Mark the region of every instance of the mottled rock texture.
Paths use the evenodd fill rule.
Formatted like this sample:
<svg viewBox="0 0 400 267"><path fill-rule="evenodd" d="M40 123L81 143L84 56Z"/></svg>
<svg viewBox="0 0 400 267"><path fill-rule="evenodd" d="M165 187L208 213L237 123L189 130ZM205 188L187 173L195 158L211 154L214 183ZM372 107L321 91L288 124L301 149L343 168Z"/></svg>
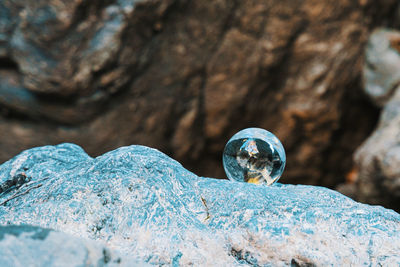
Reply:
<svg viewBox="0 0 400 267"><path fill-rule="evenodd" d="M0 184L6 184L0 197L0 224L28 224L54 229L74 235L107 242L108 246L125 255L130 255L151 264L181 266L195 265L208 266L315 266L372 265L395 266L400 264L400 215L391 210L358 203L334 191L322 187L285 185L264 186L199 177L183 168L179 163L156 150L141 146L122 147L96 158L89 157L80 147L69 143L56 146L47 146L28 150L0 166Z"/></svg>
<svg viewBox="0 0 400 267"><path fill-rule="evenodd" d="M358 168L358 173L356 182L352 187L352 196L360 201L375 204L380 204L400 211L400 32L394 30L382 29L377 29L371 36L367 47L364 68L364 83L365 91L376 105L383 107L379 122L374 132L357 151L355 155L355 162Z"/></svg>
<svg viewBox="0 0 400 267"><path fill-rule="evenodd" d="M80 144L92 155L98 155L118 146L138 143L156 147L174 157L191 169L205 175L222 177L221 154L226 141L238 130L251 126L266 128L281 138L288 155L288 166L282 182L320 184L333 187L351 166L352 151L367 137L376 121L377 111L362 97L359 81L364 44L371 29L377 25L390 24L395 18L398 1L298 0L204 1L166 0L137 1L128 0L92 1L82 0L60 1L56 0L22 1L3 0L0 5L0 161L4 161L26 148L69 141Z"/></svg>
<svg viewBox="0 0 400 267"><path fill-rule="evenodd" d="M1 266L6 267L32 267L53 266L64 267L105 266L113 267L122 266L147 266L146 263L133 260L127 260L116 255L99 242L75 237L67 234L32 226L22 225L19 226L10 225L6 226L0 226L0 258Z"/></svg>
<svg viewBox="0 0 400 267"><path fill-rule="evenodd" d="M382 107L393 97L400 84L400 31L381 28L376 30L370 35L365 52L365 58L363 66L363 86L364 90L369 97L377 106Z"/></svg>

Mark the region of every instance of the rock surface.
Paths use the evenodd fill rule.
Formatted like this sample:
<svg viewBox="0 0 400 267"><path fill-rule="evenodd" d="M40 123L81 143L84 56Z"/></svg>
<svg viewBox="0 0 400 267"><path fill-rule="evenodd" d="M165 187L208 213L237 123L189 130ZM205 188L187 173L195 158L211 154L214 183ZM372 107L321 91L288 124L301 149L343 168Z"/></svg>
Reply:
<svg viewBox="0 0 400 267"><path fill-rule="evenodd" d="M68 1L44 0L27 2L4 0L0 3L0 130L0 163L29 147L68 141L79 144L92 155L98 155L120 146L135 143L157 147L203 175L224 176L220 163L221 153L226 142L236 131L249 127L260 127L271 131L281 139L286 149L289 163L283 181L290 183L308 183L334 186L351 166L351 157L354 150L370 133L376 121L376 110L362 98L360 80L362 52L371 28L384 23L389 24L398 5L398 0L329 1L255 0L248 1L126 0L95 1L77 0Z"/></svg>
<svg viewBox="0 0 400 267"><path fill-rule="evenodd" d="M1 266L5 267L48 266L70 266L74 267L91 266L147 266L146 263L133 260L128 261L117 256L99 242L84 239L80 239L67 234L37 227L23 225L19 226L7 225L9 226L0 226L0 258Z"/></svg>
<svg viewBox="0 0 400 267"><path fill-rule="evenodd" d="M237 265L248 266L271 265L275 266L378 265L392 266L400 264L400 215L393 211L377 206L371 206L355 202L337 192L321 187L277 184L271 187L199 177L183 168L179 163L156 150L141 146L123 147L92 159L78 146L69 143L56 146L47 146L27 150L0 166L0 224L28 224L54 229L74 235L107 242L108 246L125 255L134 255L137 259L153 264L166 264L175 266L200 265L230 266Z"/></svg>
<svg viewBox="0 0 400 267"><path fill-rule="evenodd" d="M363 87L365 92L376 105L383 107L393 96L400 84L400 32L398 31L381 28L375 30L370 36L366 47L364 64L363 65Z"/></svg>
<svg viewBox="0 0 400 267"><path fill-rule="evenodd" d="M352 186L353 196L360 201L373 204L380 204L400 211L400 100L400 32L394 30L382 29L377 29L371 36L367 47L364 68L364 77L365 91L376 104L383 107L379 123L376 129L373 133L355 153L355 162L358 168L358 175L356 183Z"/></svg>

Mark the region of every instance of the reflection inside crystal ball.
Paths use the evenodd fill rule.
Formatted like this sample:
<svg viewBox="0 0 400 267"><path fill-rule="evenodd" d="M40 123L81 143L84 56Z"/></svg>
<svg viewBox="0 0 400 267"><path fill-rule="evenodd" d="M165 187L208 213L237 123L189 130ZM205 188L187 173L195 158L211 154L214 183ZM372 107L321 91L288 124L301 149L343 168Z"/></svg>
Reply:
<svg viewBox="0 0 400 267"><path fill-rule="evenodd" d="M286 159L284 148L278 138L270 132L260 128L247 128L235 134L228 142L225 147L223 154L223 164L227 177L231 180L260 184L270 185L277 181L281 176L285 167Z"/></svg>

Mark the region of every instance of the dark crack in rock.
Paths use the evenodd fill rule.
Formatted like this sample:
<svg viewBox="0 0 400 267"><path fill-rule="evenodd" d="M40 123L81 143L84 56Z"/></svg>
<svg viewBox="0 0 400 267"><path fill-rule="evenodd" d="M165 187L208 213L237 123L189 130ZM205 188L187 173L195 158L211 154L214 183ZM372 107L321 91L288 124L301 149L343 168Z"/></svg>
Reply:
<svg viewBox="0 0 400 267"><path fill-rule="evenodd" d="M17 189L30 180L26 177L25 173L20 173L10 178L12 179L7 180L0 184L0 194L9 192L10 191L13 189Z"/></svg>

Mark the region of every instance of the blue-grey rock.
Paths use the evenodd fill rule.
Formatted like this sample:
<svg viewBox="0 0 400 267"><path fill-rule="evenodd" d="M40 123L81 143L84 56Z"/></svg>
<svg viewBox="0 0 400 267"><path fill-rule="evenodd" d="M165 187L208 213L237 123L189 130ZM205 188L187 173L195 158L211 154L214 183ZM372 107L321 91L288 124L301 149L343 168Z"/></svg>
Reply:
<svg viewBox="0 0 400 267"><path fill-rule="evenodd" d="M355 184L356 189L356 199L363 202L374 204L380 203L385 206L400 210L400 123L400 87L398 87L392 97L386 104L382 111L379 122L376 129L371 135L357 150L354 156L355 162L359 170L357 180Z"/></svg>
<svg viewBox="0 0 400 267"><path fill-rule="evenodd" d="M141 146L123 147L92 159L78 146L71 144L62 144L57 146L47 146L27 150L0 166L0 183L2 187L0 198L0 224L28 224L52 229L78 236L106 242L109 247L124 255L130 255L151 264L182 265L242 266L329 265L400 265L400 215L391 210L358 203L334 191L322 187L286 185L265 186L198 177L185 169L177 162L157 150Z"/></svg>
<svg viewBox="0 0 400 267"><path fill-rule="evenodd" d="M369 38L365 53L365 58L363 68L363 79L364 91L375 104L381 107L385 105L390 99L399 85L400 83L400 48L399 44L400 38L400 33L399 31L382 28L379 28L372 32Z"/></svg>
<svg viewBox="0 0 400 267"><path fill-rule="evenodd" d="M74 237L63 233L37 227L24 225L16 226L11 225L7 226L0 226L0 263L2 267L51 266L66 266L70 267L93 266L146 266L146 263L123 259L111 251L99 242L91 240Z"/></svg>
<svg viewBox="0 0 400 267"><path fill-rule="evenodd" d="M355 183L351 185L347 185L347 188L354 192L352 196L359 201L372 204L380 204L400 211L400 100L400 31L385 29L377 29L370 36L366 51L365 62L363 70L364 82L364 90L373 102L383 107L379 121L375 130L364 142L357 150L354 155L355 164L358 168L358 175Z"/></svg>

